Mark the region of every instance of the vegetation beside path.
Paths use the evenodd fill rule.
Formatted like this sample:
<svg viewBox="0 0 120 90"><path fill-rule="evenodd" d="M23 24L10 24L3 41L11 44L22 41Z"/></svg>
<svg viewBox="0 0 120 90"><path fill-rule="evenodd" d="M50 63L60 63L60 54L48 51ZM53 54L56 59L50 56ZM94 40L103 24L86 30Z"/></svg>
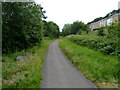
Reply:
<svg viewBox="0 0 120 90"><path fill-rule="evenodd" d="M65 37L60 40L59 46L61 47L65 54L72 63L89 79L95 83L98 87L105 88L114 88L118 87L118 63L117 56L104 55L102 52L96 51L86 47L82 46L79 45L69 40L68 37Z"/></svg>
<svg viewBox="0 0 120 90"><path fill-rule="evenodd" d="M39 45L35 46L30 49L24 50L20 52L16 52L13 54L9 54L5 56L2 57L3 62L2 63L2 69L3 67L2 74L3 78L2 83L3 88L40 88L41 80L42 82L42 75L40 73L44 59L45 52L47 48L49 45L53 40L42 40L42 43ZM15 61L16 56L21 56L19 55L23 56L27 56L27 59L22 61Z"/></svg>

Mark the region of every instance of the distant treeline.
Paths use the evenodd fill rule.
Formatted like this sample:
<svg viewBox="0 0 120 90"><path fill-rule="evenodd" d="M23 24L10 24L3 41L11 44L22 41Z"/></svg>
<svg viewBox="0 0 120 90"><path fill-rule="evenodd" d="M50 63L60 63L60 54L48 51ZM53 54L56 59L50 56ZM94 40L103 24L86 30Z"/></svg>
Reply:
<svg viewBox="0 0 120 90"><path fill-rule="evenodd" d="M62 35L65 36L72 34L82 34L82 32L88 33L89 29L89 26L88 25L83 23L84 22L79 21L75 21L75 22L72 23L74 24L65 24L62 30Z"/></svg>
<svg viewBox="0 0 120 90"><path fill-rule="evenodd" d="M9 2L7 2L2 3L2 47L2 53L4 54L11 53L17 51L18 51L29 48L33 46L39 44L43 37L56 38L60 37L59 36L59 28L57 24L53 22L48 22L44 20L42 20L46 18L45 13L45 11L43 11L43 7L40 6L42 5L37 5L36 3L32 2Z"/></svg>

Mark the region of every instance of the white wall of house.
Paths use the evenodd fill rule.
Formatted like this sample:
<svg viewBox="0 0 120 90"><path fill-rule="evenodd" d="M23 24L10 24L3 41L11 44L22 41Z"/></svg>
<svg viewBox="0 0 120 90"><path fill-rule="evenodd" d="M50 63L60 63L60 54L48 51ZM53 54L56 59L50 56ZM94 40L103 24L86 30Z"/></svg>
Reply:
<svg viewBox="0 0 120 90"><path fill-rule="evenodd" d="M108 18L107 21L107 26L110 26L111 22L111 18Z"/></svg>
<svg viewBox="0 0 120 90"><path fill-rule="evenodd" d="M119 14L112 16L108 18L103 19L99 21L92 23L89 25L91 30L101 28L99 27L104 27L112 25L110 24L113 23L117 23L120 22L120 12ZM117 22L116 21L117 19Z"/></svg>

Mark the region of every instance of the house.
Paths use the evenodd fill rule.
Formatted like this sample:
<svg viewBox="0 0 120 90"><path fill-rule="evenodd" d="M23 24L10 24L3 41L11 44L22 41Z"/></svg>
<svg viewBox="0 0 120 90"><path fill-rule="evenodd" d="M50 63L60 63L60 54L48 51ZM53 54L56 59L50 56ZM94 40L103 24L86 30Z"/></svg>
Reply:
<svg viewBox="0 0 120 90"><path fill-rule="evenodd" d="M109 17L103 19L93 23L89 24L90 29L92 30L96 30L100 28L100 27L104 27L109 26L113 23L117 23L120 22L120 13L111 13L113 14L110 13Z"/></svg>

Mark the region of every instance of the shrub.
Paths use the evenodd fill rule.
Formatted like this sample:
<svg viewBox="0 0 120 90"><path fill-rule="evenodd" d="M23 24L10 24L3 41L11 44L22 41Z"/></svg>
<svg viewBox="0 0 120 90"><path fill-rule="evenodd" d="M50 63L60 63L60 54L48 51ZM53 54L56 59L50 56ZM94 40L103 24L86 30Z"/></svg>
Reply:
<svg viewBox="0 0 120 90"><path fill-rule="evenodd" d="M105 35L104 32L104 27L101 27L98 31L97 35L100 36L104 36Z"/></svg>
<svg viewBox="0 0 120 90"><path fill-rule="evenodd" d="M2 22L3 22L2 25L3 28L2 33L3 34L2 41L3 46L2 49L3 50L2 53L5 54L10 52L14 52L18 50L21 50L31 47L41 41L42 37L42 31L41 31L43 26L42 25L42 21L43 13L41 9L40 10L41 6L39 5L37 5L33 2L29 3L13 2L9 2L7 3L2 3L2 19L3 17Z"/></svg>
<svg viewBox="0 0 120 90"><path fill-rule="evenodd" d="M88 37L90 38L87 37L86 39L86 35L81 35L83 36L80 36L76 37L78 36L68 37L69 40L74 42L78 44L79 45L88 47L95 50L98 50L104 53L104 54L113 55L117 55L118 53L118 49L116 48L118 48L116 43L118 43L116 41L111 39L109 40L106 38L101 37L93 38Z"/></svg>

